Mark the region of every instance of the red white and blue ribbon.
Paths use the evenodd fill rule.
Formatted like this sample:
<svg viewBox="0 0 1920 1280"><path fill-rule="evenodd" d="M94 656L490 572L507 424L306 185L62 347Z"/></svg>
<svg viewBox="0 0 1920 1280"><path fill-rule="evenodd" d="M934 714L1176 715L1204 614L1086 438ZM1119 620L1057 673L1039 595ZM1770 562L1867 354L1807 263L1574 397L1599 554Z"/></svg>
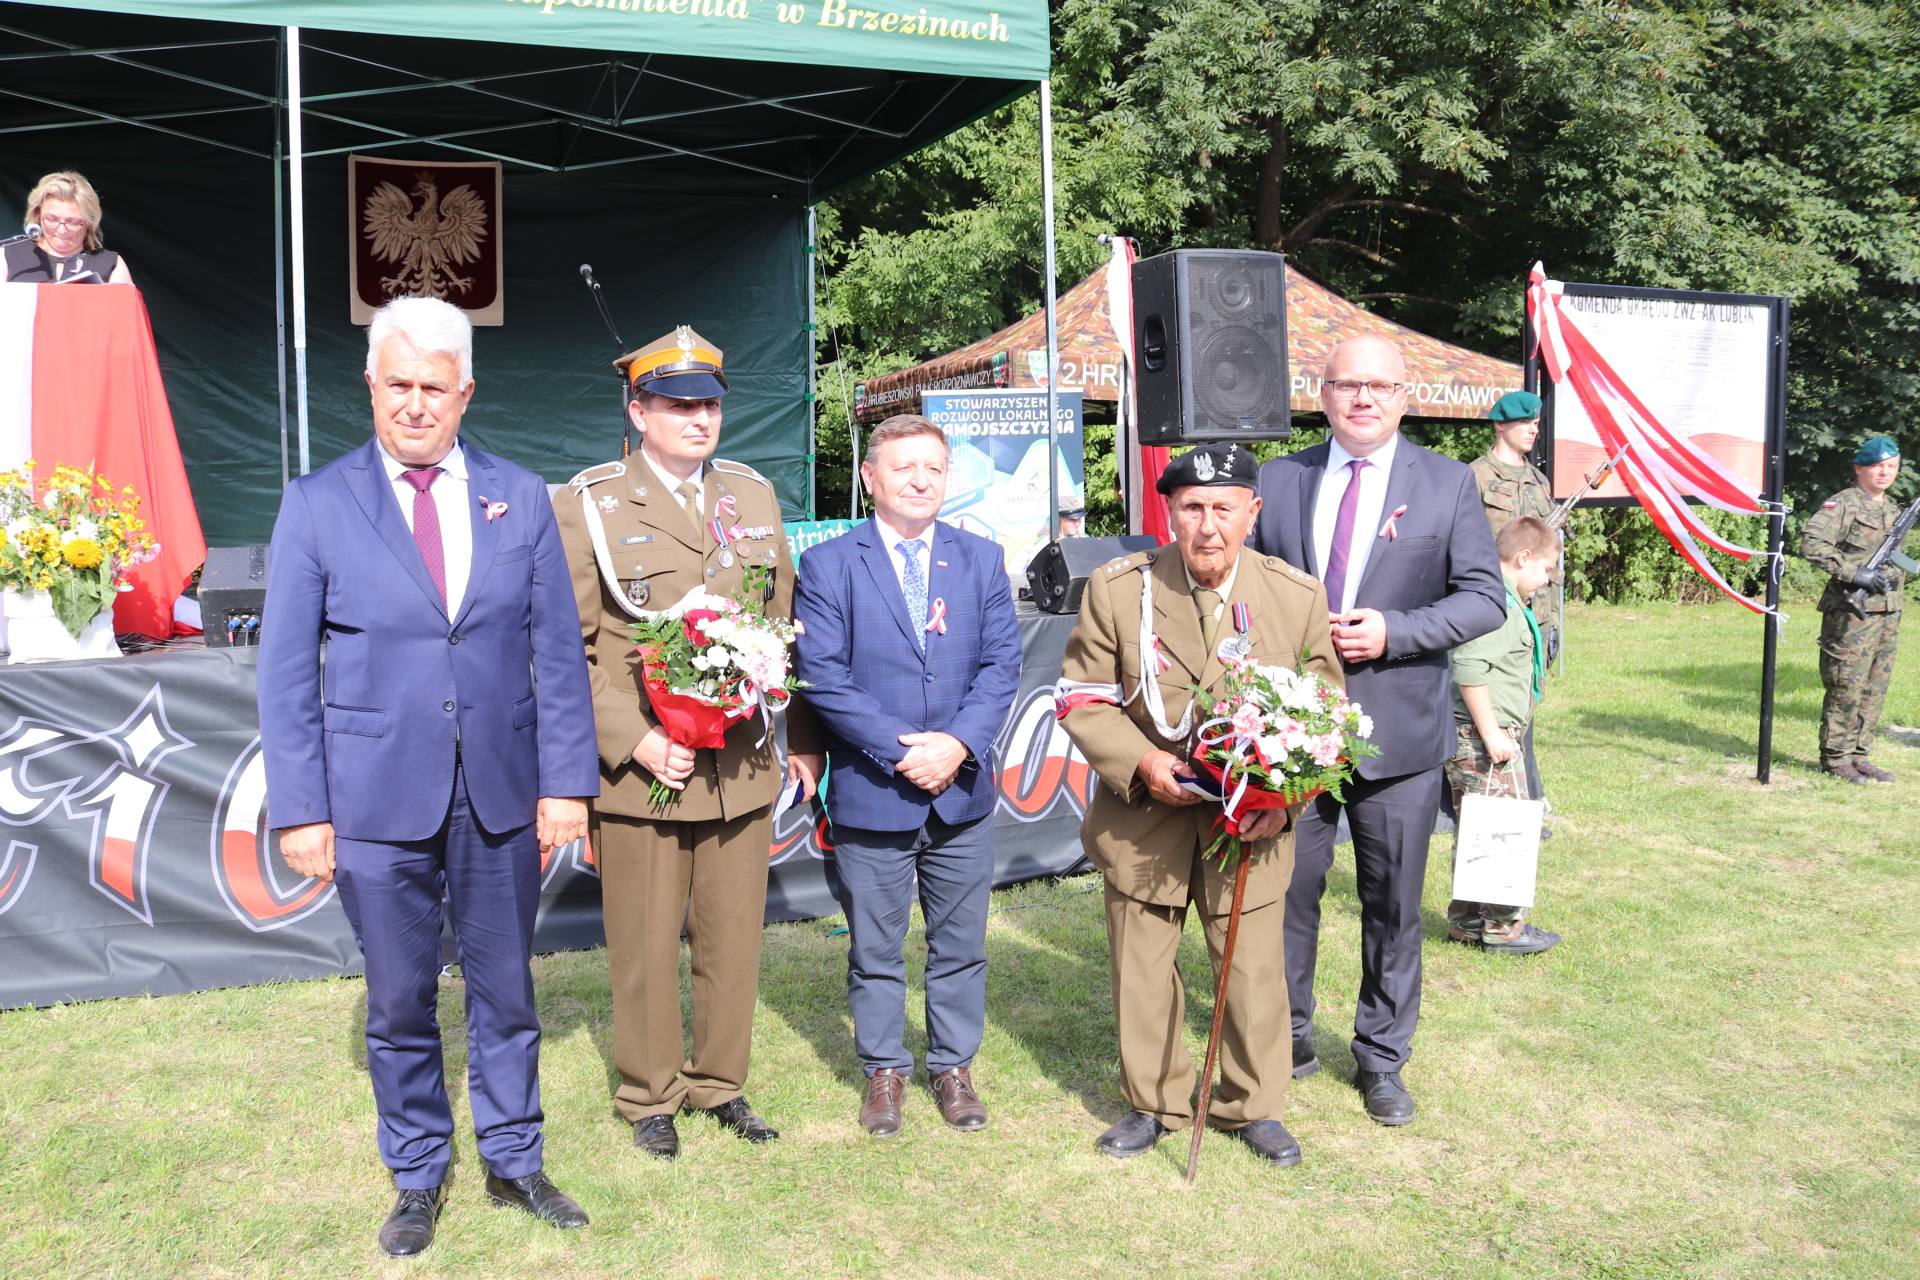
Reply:
<svg viewBox="0 0 1920 1280"><path fill-rule="evenodd" d="M947 633L947 607L943 598L936 597L932 602L930 609L930 617L924 628L925 632L942 635Z"/></svg>
<svg viewBox="0 0 1920 1280"><path fill-rule="evenodd" d="M1735 514L1764 515L1766 508L1723 463L1664 425L1596 348L1562 306L1564 285L1547 278L1540 262L1530 272L1527 309L1543 366L1555 383L1570 387L1592 423L1607 454L1621 454L1618 469L1624 485L1649 515L1654 524L1685 561L1731 599L1757 613L1770 613L1763 603L1736 592L1706 558L1699 543L1744 561L1761 552L1723 540L1702 522L1687 505L1690 497Z"/></svg>
<svg viewBox="0 0 1920 1280"><path fill-rule="evenodd" d="M1250 613L1248 605L1243 601L1232 604L1233 620L1236 633L1243 636L1247 634L1250 629Z"/></svg>

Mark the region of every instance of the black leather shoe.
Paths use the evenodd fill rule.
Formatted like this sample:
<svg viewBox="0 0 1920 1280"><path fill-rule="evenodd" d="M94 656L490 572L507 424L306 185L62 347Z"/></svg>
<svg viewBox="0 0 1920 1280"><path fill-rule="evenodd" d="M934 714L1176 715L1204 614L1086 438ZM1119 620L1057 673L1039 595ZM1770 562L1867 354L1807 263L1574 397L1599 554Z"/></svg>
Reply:
<svg viewBox="0 0 1920 1280"><path fill-rule="evenodd" d="M679 1154L680 1145L672 1116L667 1115L647 1116L634 1125L634 1144L647 1154L661 1159L672 1160Z"/></svg>
<svg viewBox="0 0 1920 1280"><path fill-rule="evenodd" d="M1413 1100L1401 1081L1398 1071L1384 1072L1361 1070L1356 1075L1356 1087L1362 1092L1368 1117L1383 1125L1394 1126L1407 1124L1415 1117L1416 1109Z"/></svg>
<svg viewBox="0 0 1920 1280"><path fill-rule="evenodd" d="M393 1207L378 1233L379 1245L391 1257L403 1257L417 1255L432 1245L436 1223L445 1201L444 1186L427 1189L400 1189Z"/></svg>
<svg viewBox="0 0 1920 1280"><path fill-rule="evenodd" d="M557 1189L542 1170L523 1177L508 1179L489 1171L485 1181L485 1193L496 1206L518 1208L560 1229L574 1229L588 1225L588 1216L576 1202Z"/></svg>
<svg viewBox="0 0 1920 1280"><path fill-rule="evenodd" d="M1223 1132L1247 1145L1255 1154L1279 1167L1293 1167L1301 1162L1302 1156L1299 1144L1279 1121L1264 1119L1252 1122L1241 1128Z"/></svg>
<svg viewBox="0 0 1920 1280"><path fill-rule="evenodd" d="M1137 1111L1129 1111L1097 1140L1097 1148L1102 1153L1115 1158L1129 1158L1149 1152L1168 1131L1156 1118Z"/></svg>
<svg viewBox="0 0 1920 1280"><path fill-rule="evenodd" d="M1493 936L1484 937L1481 944L1484 951L1492 954L1515 955L1528 955L1543 952L1558 944L1562 938L1556 933L1539 929L1531 923L1526 923L1520 932L1508 938Z"/></svg>
<svg viewBox="0 0 1920 1280"><path fill-rule="evenodd" d="M1318 1060L1311 1032L1306 1035L1294 1038L1292 1045L1292 1078L1299 1079L1313 1075L1321 1069L1321 1064Z"/></svg>
<svg viewBox="0 0 1920 1280"><path fill-rule="evenodd" d="M736 1097L717 1107L696 1109L713 1118L724 1127L750 1143L761 1144L773 1141L781 1135L756 1115L743 1097Z"/></svg>

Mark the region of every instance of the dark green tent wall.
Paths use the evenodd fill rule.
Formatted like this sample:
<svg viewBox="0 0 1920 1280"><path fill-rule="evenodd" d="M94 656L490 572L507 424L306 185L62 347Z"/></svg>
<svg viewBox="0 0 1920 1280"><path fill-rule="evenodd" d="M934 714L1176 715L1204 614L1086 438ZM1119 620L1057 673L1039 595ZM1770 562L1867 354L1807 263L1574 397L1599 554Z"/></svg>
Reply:
<svg viewBox="0 0 1920 1280"><path fill-rule="evenodd" d="M462 425L465 438L557 481L620 452L620 387L609 362L616 353L576 269L591 261L625 337L636 345L687 322L725 350L731 383L722 440L724 453L757 466L775 482L789 511L803 510L807 443L804 212L765 198L655 202L633 176L605 170L574 176L508 172L505 177L505 325L475 329L475 398ZM48 168L75 166L99 186L109 246L124 253L148 302L176 426L205 532L212 546L266 540L280 493L280 440L275 355L271 190L243 157L212 156L190 165L135 160L83 146L68 134L69 144L33 162L15 152L0 158L0 200L18 210L32 181ZM316 467L364 441L370 432L364 330L349 324L345 251L345 159L314 161L307 174L309 398L312 462Z"/></svg>
<svg viewBox="0 0 1920 1280"><path fill-rule="evenodd" d="M1032 88L1009 75L1005 48L984 51L978 67L955 45L945 73L701 57L381 35L331 29L306 33L306 263L311 461L317 467L365 439L370 429L363 331L348 322L346 154L310 154L353 147L389 159L477 159L469 145L527 160L504 166L504 325L475 331L476 395L462 428L470 440L558 480L620 451L620 388L608 362L616 353L577 270L591 261L627 343L637 346L685 322L725 349L731 386L720 450L767 473L791 516L806 513L809 436L806 211L810 202ZM234 22L149 17L158 4L29 5L0 0L0 218L17 217L33 180L51 169L80 169L102 194L106 243L124 254L149 305L179 437L209 544L264 541L279 503L281 451L276 335L272 145L279 122L276 29ZM249 1L163 8L259 19L279 8ZM1024 0L1010 21L1044 50L1045 6ZM288 449L298 472L291 321L287 327ZM186 138L104 117L158 117ZM443 144L424 136L483 127L500 131ZM600 22L607 6L572 5L566 17ZM740 59L768 58L766 48L741 49ZM378 146L396 132L422 140Z"/></svg>

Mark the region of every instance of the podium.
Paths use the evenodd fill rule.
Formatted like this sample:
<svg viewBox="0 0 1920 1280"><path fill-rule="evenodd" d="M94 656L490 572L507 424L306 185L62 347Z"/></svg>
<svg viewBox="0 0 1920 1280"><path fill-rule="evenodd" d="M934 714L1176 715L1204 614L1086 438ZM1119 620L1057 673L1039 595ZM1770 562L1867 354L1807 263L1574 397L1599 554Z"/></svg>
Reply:
<svg viewBox="0 0 1920 1280"><path fill-rule="evenodd" d="M0 285L0 469L13 469L34 460L38 482L60 465L92 468L119 489L130 485L142 499L141 515L159 546L157 558L124 573L131 590L120 593L114 608L114 632L166 637L174 634L173 605L207 552L169 408L144 298L133 285Z"/></svg>

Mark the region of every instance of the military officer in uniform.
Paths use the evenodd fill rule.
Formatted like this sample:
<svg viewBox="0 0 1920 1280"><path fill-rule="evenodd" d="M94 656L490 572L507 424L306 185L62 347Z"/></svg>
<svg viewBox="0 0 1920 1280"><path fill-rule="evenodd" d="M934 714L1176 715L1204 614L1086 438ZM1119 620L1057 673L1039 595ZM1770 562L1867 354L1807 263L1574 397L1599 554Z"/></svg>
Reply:
<svg viewBox="0 0 1920 1280"><path fill-rule="evenodd" d="M1883 435L1867 439L1853 459L1857 483L1830 498L1809 519L1803 529L1802 556L1831 575L1817 606L1822 616L1820 672L1825 689L1820 728L1820 761L1825 772L1855 785L1893 781L1894 774L1873 764L1869 757L1893 669L1906 575L1891 563L1869 573L1864 564L1891 531L1901 510L1885 496L1899 473L1900 453L1893 439ZM1865 591L1864 619L1854 617L1845 600L1855 588Z"/></svg>
<svg viewBox="0 0 1920 1280"><path fill-rule="evenodd" d="M705 1112L750 1143L778 1138L743 1097L749 1059L771 841L771 805L783 782L771 734L764 741L754 720L733 729L722 748L693 750L671 741L652 716L629 627L641 610L662 611L695 587L726 596L743 591L751 574L769 616L790 617L795 573L774 488L752 468L715 457L727 387L721 351L685 325L615 362L629 379L629 419L641 432L641 447L626 460L584 470L554 496L586 645L601 772L600 796L593 805L613 997L617 1111L634 1125L635 1144L651 1155L671 1160L680 1148L673 1117L683 1109ZM691 1053L684 1053L678 974L683 923L691 953L693 1019ZM811 797L819 757L795 751L786 770ZM664 811L649 803L649 786L655 778L681 793ZM791 735L805 713L796 703L788 716Z"/></svg>
<svg viewBox="0 0 1920 1280"><path fill-rule="evenodd" d="M1198 903L1216 972L1225 938L1234 878L1202 856L1220 809L1181 789L1175 777L1187 770L1195 727L1211 698L1192 708L1190 689L1219 687L1230 655L1312 671L1337 685L1344 683L1331 638L1326 594L1319 581L1273 557L1242 550L1262 504L1254 491L1259 467L1252 452L1238 445L1206 444L1172 461L1157 486L1169 499L1173 544L1119 558L1092 574L1067 648L1058 692L1066 729L1101 779L1083 825L1083 848L1103 871L1123 1096L1131 1110L1099 1139L1099 1150L1115 1158L1142 1154L1165 1133L1193 1123L1196 1073L1185 1043L1184 995L1175 960L1188 908ZM1221 1078L1209 1120L1279 1166L1297 1164L1301 1150L1279 1120L1292 1064L1281 917L1293 865L1292 810L1265 810L1244 830L1252 859L1223 1029Z"/></svg>

